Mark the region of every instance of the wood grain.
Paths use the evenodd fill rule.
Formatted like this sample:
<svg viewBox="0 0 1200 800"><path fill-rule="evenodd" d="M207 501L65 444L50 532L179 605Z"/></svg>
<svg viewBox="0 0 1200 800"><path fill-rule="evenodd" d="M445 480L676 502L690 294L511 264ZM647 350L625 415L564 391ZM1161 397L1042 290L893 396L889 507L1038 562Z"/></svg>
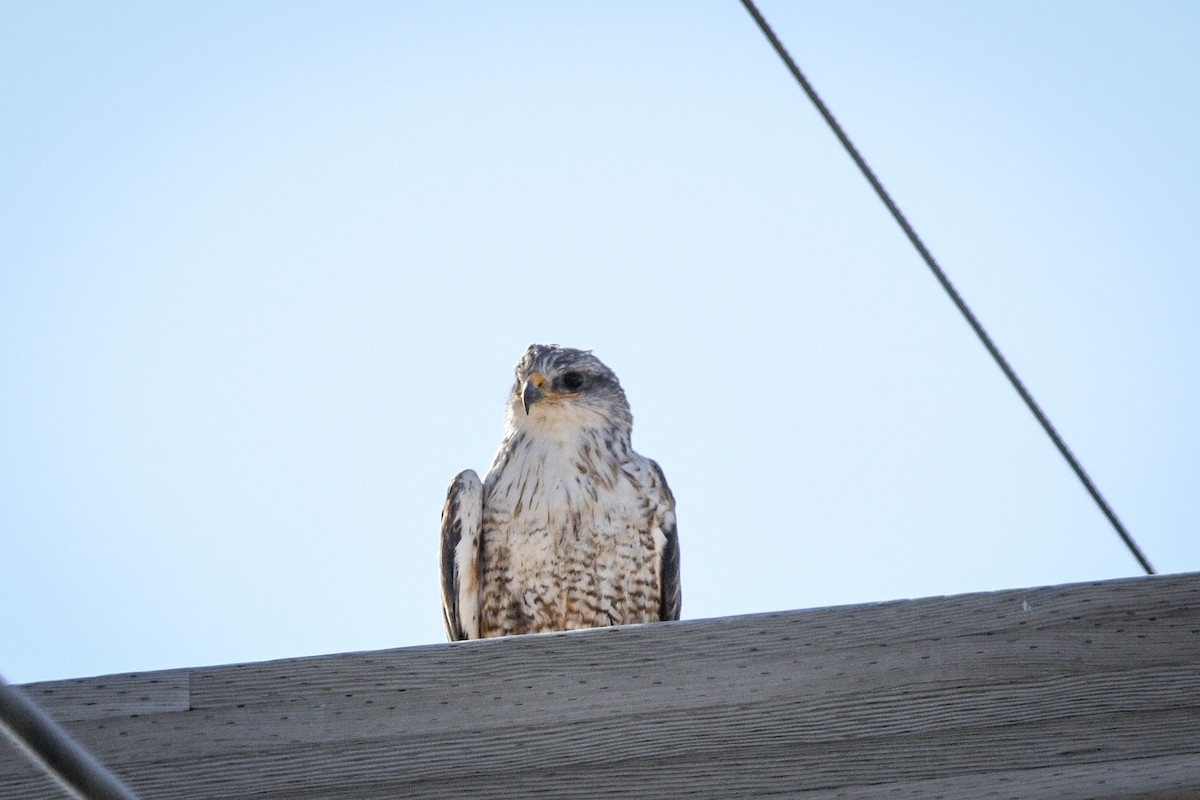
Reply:
<svg viewBox="0 0 1200 800"><path fill-rule="evenodd" d="M30 698L60 721L100 719L151 713L187 711L189 707L189 690L190 670L177 669L157 672L59 681L27 685L22 688Z"/></svg>
<svg viewBox="0 0 1200 800"><path fill-rule="evenodd" d="M1183 797L1200 795L1200 575L1193 574L505 639L30 685L28 691L145 798L324 798L713 797ZM0 749L0 799L61 797L60 793L9 748Z"/></svg>

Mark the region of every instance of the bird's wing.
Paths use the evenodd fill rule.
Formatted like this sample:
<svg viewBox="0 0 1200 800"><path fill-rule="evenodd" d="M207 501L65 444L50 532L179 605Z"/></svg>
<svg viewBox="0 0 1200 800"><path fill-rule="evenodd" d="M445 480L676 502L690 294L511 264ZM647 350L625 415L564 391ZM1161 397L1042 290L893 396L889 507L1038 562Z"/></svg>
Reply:
<svg viewBox="0 0 1200 800"><path fill-rule="evenodd" d="M458 474L450 485L442 514L441 531L440 564L444 621L449 641L479 638L480 540L483 503L483 487L477 474L471 469Z"/></svg>
<svg viewBox="0 0 1200 800"><path fill-rule="evenodd" d="M661 469L657 463L649 460L653 477L648 488L654 499L653 523L655 528L654 538L660 578L660 620L678 620L681 612L681 592L679 546L675 513L675 501Z"/></svg>

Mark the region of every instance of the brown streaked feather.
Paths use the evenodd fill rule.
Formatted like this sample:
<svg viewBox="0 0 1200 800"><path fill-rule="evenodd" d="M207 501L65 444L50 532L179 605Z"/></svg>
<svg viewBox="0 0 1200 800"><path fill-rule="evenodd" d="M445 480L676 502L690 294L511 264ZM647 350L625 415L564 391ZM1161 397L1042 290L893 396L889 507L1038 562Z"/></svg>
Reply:
<svg viewBox="0 0 1200 800"><path fill-rule="evenodd" d="M453 480L448 490L441 521L440 564L443 616L448 638L452 641L478 637L479 625L478 609L480 520L482 515L483 495L482 484L474 470L465 470Z"/></svg>
<svg viewBox="0 0 1200 800"><path fill-rule="evenodd" d="M673 523L668 526L664 526L663 530L666 540L660 561L661 590L660 607L660 620L664 621L679 620L681 612L681 588L678 538L676 525Z"/></svg>
<svg viewBox="0 0 1200 800"><path fill-rule="evenodd" d="M681 612L681 588L678 534L674 511L675 502L661 467L654 460L649 461L657 483L656 487L661 493L660 508L664 511L661 529L665 539L660 555L659 565L660 585L660 621L679 620Z"/></svg>

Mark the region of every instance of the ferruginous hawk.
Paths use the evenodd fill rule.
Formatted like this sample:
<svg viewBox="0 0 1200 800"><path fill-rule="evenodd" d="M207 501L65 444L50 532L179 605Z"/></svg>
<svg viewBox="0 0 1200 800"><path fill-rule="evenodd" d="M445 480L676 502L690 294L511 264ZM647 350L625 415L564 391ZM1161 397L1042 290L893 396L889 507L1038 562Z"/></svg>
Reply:
<svg viewBox="0 0 1200 800"><path fill-rule="evenodd" d="M616 375L590 352L551 345L531 345L516 367L516 381L508 400L504 437L484 482L470 469L459 474L451 483L442 515L440 562L444 619L450 641L679 619L681 601L679 559L674 500L659 465L633 451L631 444L632 413Z"/></svg>

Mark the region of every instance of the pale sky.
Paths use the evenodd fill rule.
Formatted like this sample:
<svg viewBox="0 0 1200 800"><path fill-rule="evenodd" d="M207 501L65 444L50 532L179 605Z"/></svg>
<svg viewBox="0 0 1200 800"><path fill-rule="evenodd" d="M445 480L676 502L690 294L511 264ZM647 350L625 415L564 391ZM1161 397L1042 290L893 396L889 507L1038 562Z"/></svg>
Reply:
<svg viewBox="0 0 1200 800"><path fill-rule="evenodd" d="M499 442L513 365L531 341L590 348L619 374L635 411L634 447L660 462L678 501L685 619L1135 576L1140 569L940 289L737 1L719 2L474 3L10 2L0 5L0 579L0 674L20 682L443 642L437 575L438 519L448 481L464 467L485 471ZM1189 2L762 2L760 7L1158 569L1163 573L1200 570L1200 364L1200 5Z"/></svg>

